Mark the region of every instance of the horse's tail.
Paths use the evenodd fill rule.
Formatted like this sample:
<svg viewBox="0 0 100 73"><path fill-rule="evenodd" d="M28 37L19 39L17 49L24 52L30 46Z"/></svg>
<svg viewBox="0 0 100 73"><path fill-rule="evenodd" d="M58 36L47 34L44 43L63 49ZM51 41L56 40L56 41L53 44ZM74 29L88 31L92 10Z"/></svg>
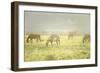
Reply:
<svg viewBox="0 0 100 73"><path fill-rule="evenodd" d="M26 42L28 43L29 41L29 37L28 35Z"/></svg>

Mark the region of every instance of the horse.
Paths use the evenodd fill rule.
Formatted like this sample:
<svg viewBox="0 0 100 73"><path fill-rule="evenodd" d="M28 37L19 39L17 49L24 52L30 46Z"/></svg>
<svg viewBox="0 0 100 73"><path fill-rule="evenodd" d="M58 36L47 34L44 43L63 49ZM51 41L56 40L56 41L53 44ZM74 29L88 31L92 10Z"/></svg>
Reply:
<svg viewBox="0 0 100 73"><path fill-rule="evenodd" d="M74 36L78 34L75 32L69 32L68 36L68 40L73 39Z"/></svg>
<svg viewBox="0 0 100 73"><path fill-rule="evenodd" d="M83 41L82 39L83 44L86 42L90 42L90 35L89 34L85 34L83 37Z"/></svg>
<svg viewBox="0 0 100 73"><path fill-rule="evenodd" d="M33 39L36 39L37 42L42 40L41 39L41 38L39 34L29 34L27 38L26 42L29 43L29 38L31 41L31 43Z"/></svg>
<svg viewBox="0 0 100 73"><path fill-rule="evenodd" d="M48 39L46 43L46 46L48 46L50 42L51 45L53 45L53 42L56 42L57 45L60 45L60 37L58 35L54 34L52 34Z"/></svg>

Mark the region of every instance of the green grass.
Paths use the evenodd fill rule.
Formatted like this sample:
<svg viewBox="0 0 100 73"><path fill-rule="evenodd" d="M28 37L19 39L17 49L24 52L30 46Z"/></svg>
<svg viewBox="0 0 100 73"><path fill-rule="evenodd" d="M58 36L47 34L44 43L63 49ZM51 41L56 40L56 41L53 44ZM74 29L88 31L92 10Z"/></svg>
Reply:
<svg viewBox="0 0 100 73"><path fill-rule="evenodd" d="M60 36L60 44L58 47L54 42L52 47L49 43L49 45L48 48L45 44L47 39L48 39L49 35L42 35L41 38L42 39L44 40L42 42L38 42L37 44L36 40L33 40L32 44L31 42L27 43L25 41L25 47L24 60L27 61L42 61L47 60L45 61L50 60L65 60L80 59L86 59L90 58L90 43L88 42L87 41L84 45L82 42L82 36L77 36L70 40L68 40L67 36Z"/></svg>

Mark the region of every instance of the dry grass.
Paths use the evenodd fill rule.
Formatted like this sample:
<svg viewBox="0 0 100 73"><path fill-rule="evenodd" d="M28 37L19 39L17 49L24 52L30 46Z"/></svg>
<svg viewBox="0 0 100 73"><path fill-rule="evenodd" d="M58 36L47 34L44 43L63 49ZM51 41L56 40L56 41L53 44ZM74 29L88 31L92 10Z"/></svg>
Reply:
<svg viewBox="0 0 100 73"><path fill-rule="evenodd" d="M87 42L84 44L83 45L82 40L83 36L77 36L70 40L68 40L67 36L60 36L61 42L60 40L60 44L58 47L54 42L52 47L50 44L49 44L48 48L45 44L46 42L46 39L47 41L49 35L41 35L41 37L43 40L42 42L38 42L37 44L36 40L33 40L33 42L27 43L25 41L25 58L24 56L25 61L37 61L52 60L64 60L79 59L85 59L90 58L90 44L91 43Z"/></svg>

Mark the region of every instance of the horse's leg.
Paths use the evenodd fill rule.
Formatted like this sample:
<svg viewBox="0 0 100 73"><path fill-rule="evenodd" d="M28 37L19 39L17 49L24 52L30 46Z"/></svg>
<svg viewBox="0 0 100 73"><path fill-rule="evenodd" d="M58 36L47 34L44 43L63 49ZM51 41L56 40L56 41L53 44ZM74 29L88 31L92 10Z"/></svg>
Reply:
<svg viewBox="0 0 100 73"><path fill-rule="evenodd" d="M39 38L38 40L38 37L36 41L38 42Z"/></svg>
<svg viewBox="0 0 100 73"><path fill-rule="evenodd" d="M85 40L83 39L82 41L84 45Z"/></svg>
<svg viewBox="0 0 100 73"><path fill-rule="evenodd" d="M38 41L40 41L41 43L41 38L39 34L38 36Z"/></svg>
<svg viewBox="0 0 100 73"><path fill-rule="evenodd" d="M32 44L33 39L31 38L30 40Z"/></svg>
<svg viewBox="0 0 100 73"><path fill-rule="evenodd" d="M88 39L88 42L90 42L90 39Z"/></svg>
<svg viewBox="0 0 100 73"><path fill-rule="evenodd" d="M55 40L55 41L58 47L58 40Z"/></svg>
<svg viewBox="0 0 100 73"><path fill-rule="evenodd" d="M68 40L72 39L72 35L69 35L68 38Z"/></svg>
<svg viewBox="0 0 100 73"><path fill-rule="evenodd" d="M46 45L48 48L49 41L48 42L47 40Z"/></svg>
<svg viewBox="0 0 100 73"><path fill-rule="evenodd" d="M57 46L60 45L60 40L57 40L56 42Z"/></svg>
<svg viewBox="0 0 100 73"><path fill-rule="evenodd" d="M58 40L59 46L60 44L60 40Z"/></svg>
<svg viewBox="0 0 100 73"><path fill-rule="evenodd" d="M71 39L73 39L73 35L72 34Z"/></svg>
<svg viewBox="0 0 100 73"><path fill-rule="evenodd" d="M70 36L68 36L68 41L70 38Z"/></svg>
<svg viewBox="0 0 100 73"><path fill-rule="evenodd" d="M39 38L40 43L41 41L41 39Z"/></svg>
<svg viewBox="0 0 100 73"><path fill-rule="evenodd" d="M29 40L29 36L26 41L28 44Z"/></svg>
<svg viewBox="0 0 100 73"><path fill-rule="evenodd" d="M50 41L51 45L52 47L53 45L53 41Z"/></svg>

